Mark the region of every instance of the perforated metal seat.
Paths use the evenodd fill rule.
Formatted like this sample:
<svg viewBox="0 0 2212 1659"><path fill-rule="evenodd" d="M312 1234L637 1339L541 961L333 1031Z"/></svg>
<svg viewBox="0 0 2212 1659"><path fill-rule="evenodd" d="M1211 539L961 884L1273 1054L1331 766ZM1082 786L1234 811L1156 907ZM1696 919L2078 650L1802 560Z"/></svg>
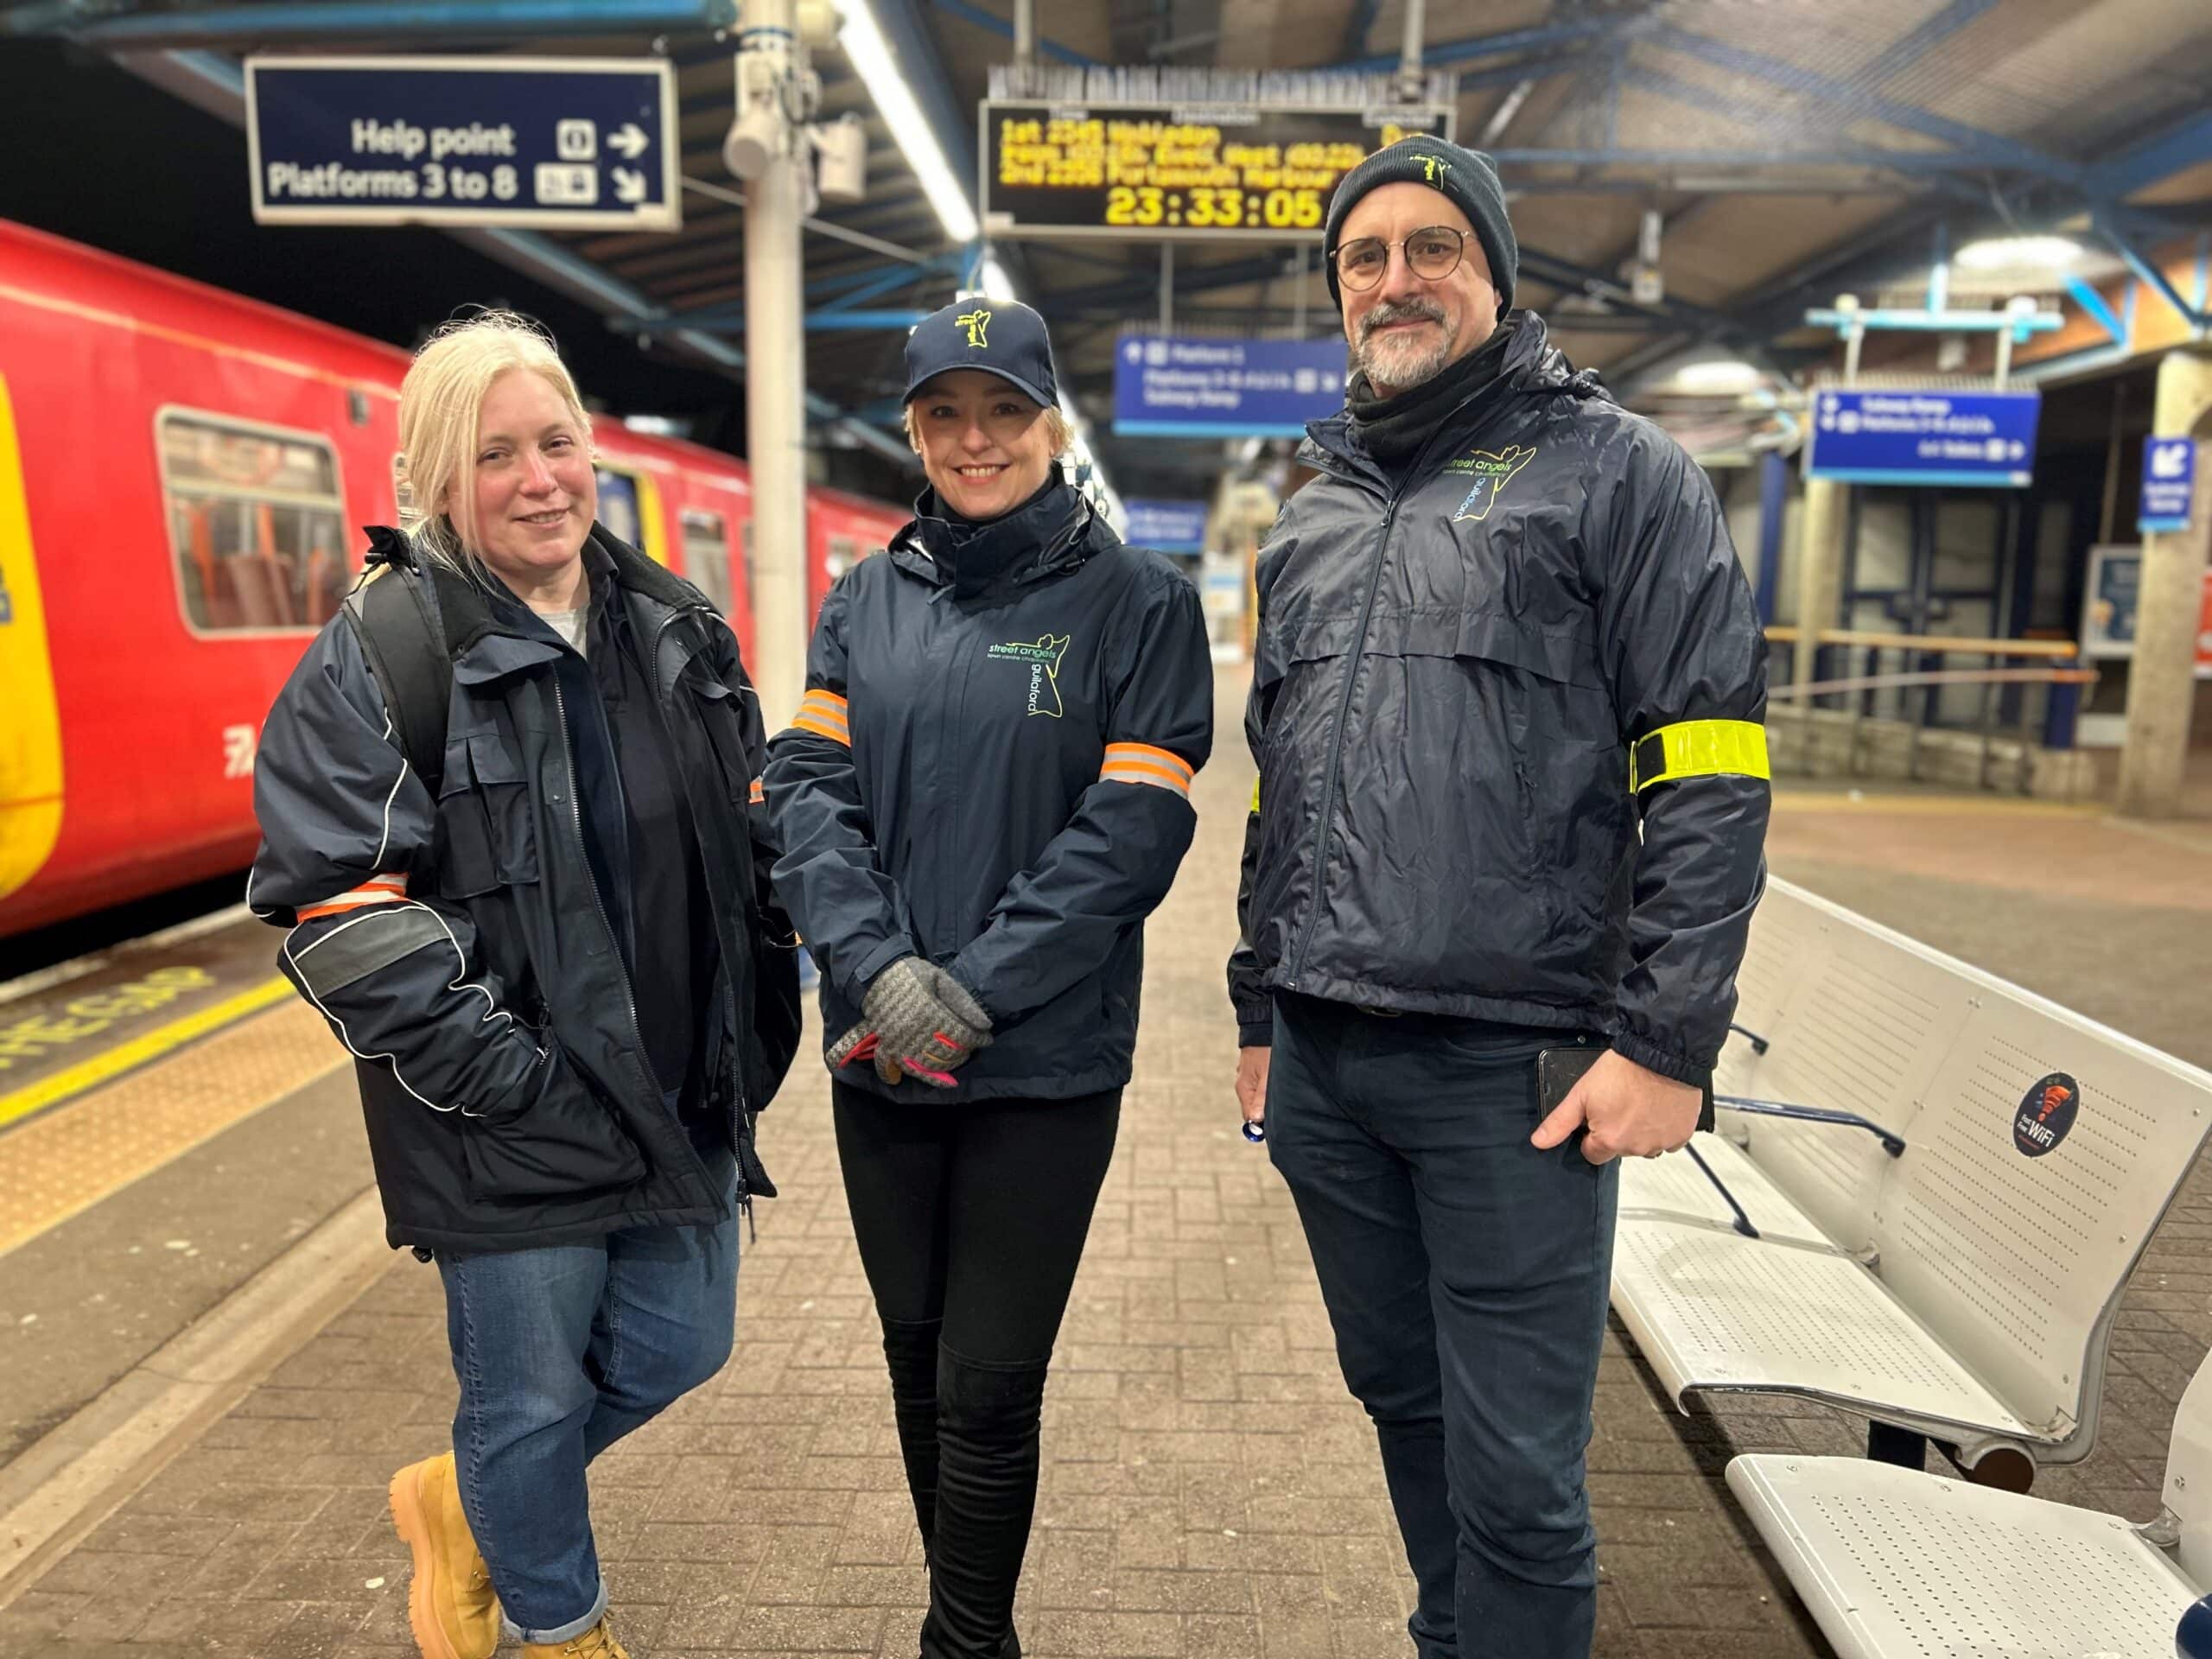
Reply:
<svg viewBox="0 0 2212 1659"><path fill-rule="evenodd" d="M1727 1480L1841 1659L2172 1659L2176 1622L2200 1592L2177 1566L2122 1518L1857 1459L1740 1456L1728 1465Z"/></svg>
<svg viewBox="0 0 2212 1659"><path fill-rule="evenodd" d="M2005 1446L2044 1462L2081 1459L2094 1443L2111 1317L2128 1274L2212 1128L2212 1076L1777 880L1762 901L1740 977L1739 1027L1715 1073L1721 1092L1856 1116L1860 1126L1737 1116L1693 1144L1759 1235L1742 1234L1728 1201L1688 1157L1633 1161L1623 1171L1614 1305L1678 1402L1697 1389L1767 1390L1828 1402L1904 1430L1955 1442L1968 1465Z"/></svg>

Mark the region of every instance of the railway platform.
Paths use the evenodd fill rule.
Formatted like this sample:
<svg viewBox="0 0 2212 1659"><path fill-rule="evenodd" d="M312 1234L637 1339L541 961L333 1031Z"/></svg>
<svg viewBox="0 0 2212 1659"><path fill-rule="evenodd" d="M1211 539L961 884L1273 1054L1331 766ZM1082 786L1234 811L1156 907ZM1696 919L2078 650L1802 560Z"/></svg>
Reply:
<svg viewBox="0 0 2212 1659"><path fill-rule="evenodd" d="M76 1066L78 1082L0 1128L0 1655L355 1658L409 1653L406 1555L384 1512L390 1472L444 1443L454 1394L435 1274L384 1249L348 1068L317 1019L291 1001L237 1008L267 974L275 934L249 921L218 925L10 996L0 1024L122 1017L0 1081L13 1099ZM1020 1618L1026 1651L1046 1659L1382 1659L1405 1654L1409 1592L1368 1425L1343 1389L1302 1233L1265 1154L1242 1142L1229 1085L1235 1039L1221 988L1249 766L1236 741L1236 677L1224 677L1220 754L1198 782L1199 840L1152 929L1138 1071L1048 1393L1045 1478ZM739 1342L726 1371L594 1468L594 1510L620 1630L640 1656L864 1654L910 1659L925 1589L871 1316L837 1178L823 1075L803 1060L763 1125L764 1154L786 1197L764 1205L741 1273ZM2200 995L2212 969L2212 832L2124 828L2094 808L1783 788L1769 851L1780 874L2202 1065L2212 1061ZM1861 1427L1814 1407L1754 1402L1678 1414L1617 1325L1602 1365L1589 1479L1603 1541L1599 1652L1608 1659L1793 1659L1829 1652L1731 1499L1721 1471L1737 1452L1857 1452ZM2212 1173L2195 1171L2131 1285L2111 1347L2107 1425L2091 1459L2040 1478L2038 1494L2149 1519L2176 1402L2212 1339ZM124 988L194 965L208 978L160 1008L132 1010Z"/></svg>

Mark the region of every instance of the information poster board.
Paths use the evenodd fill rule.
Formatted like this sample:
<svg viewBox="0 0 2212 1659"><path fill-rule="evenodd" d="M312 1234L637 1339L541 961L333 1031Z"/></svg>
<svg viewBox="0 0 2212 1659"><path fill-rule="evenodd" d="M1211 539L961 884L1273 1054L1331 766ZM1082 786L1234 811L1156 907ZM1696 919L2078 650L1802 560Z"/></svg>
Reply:
<svg viewBox="0 0 2212 1659"><path fill-rule="evenodd" d="M987 100L982 106L981 192L984 232L998 237L1110 237L1147 240L1200 238L1276 243L1320 240L1330 200L1343 175L1377 149L1416 132L1452 137L1453 112L1434 105L1374 110L1229 105L1080 105Z"/></svg>
<svg viewBox="0 0 2212 1659"><path fill-rule="evenodd" d="M2091 549L2081 631L2082 657L2088 660L2124 660L2133 657L2139 629L2141 548L2133 545L2102 545ZM2212 569L2203 576L2196 620L2196 670L2197 677L2212 679Z"/></svg>

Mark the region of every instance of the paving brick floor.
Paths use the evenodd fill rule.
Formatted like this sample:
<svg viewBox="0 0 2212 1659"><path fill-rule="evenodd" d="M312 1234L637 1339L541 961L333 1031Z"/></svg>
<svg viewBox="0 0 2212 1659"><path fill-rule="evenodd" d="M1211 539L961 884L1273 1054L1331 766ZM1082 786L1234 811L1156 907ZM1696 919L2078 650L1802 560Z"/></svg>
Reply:
<svg viewBox="0 0 2212 1659"><path fill-rule="evenodd" d="M1046 1474L1020 1614L1026 1650L1041 1659L1406 1659L1408 1592L1369 1427L1338 1378L1326 1320L1292 1205L1262 1153L1241 1141L1229 1086L1235 1043L1222 986L1249 766L1236 741L1233 683L1225 677L1222 758L1199 779L1200 836L1174 893L1151 927L1143 1039L1120 1140L1062 1341L1046 1406ZM804 1063L765 1122L766 1154L785 1197L766 1205L742 1269L738 1351L726 1371L594 1467L594 1512L620 1627L640 1658L846 1653L912 1659L925 1580L897 1459L876 1335L837 1178L823 1076ZM443 1445L454 1395L435 1272L405 1259L0 1616L0 1655L230 1656L338 1659L407 1652L406 1558L384 1514L390 1471ZM1789 1659L1827 1653L1730 1504L1719 1472L1736 1449L1854 1450L1856 1433L1825 1413L1744 1408L1683 1418L1658 1400L1630 1345L1616 1330L1603 1361L1589 1481L1604 1541L1599 1652L1607 1659ZM2109 1432L2128 1482L2154 1477L2164 1429L2147 1402L2179 1389L2206 1298L2192 1279L2173 1313L2130 1311L2114 1357L2146 1407L2139 1427L2119 1397Z"/></svg>

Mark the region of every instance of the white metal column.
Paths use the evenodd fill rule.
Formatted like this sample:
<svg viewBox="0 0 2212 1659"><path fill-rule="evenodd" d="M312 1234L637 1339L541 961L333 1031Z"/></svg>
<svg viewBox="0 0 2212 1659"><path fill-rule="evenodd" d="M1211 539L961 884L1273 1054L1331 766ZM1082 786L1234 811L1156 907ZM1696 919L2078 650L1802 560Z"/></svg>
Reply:
<svg viewBox="0 0 2212 1659"><path fill-rule="evenodd" d="M797 130L785 124L790 141L760 175L747 181L744 225L747 443L752 488L755 648L748 669L760 695L768 731L780 730L795 714L804 689L804 663L811 619L808 608L808 542L805 501L804 329L801 239L804 153ZM741 50L781 52L792 74L798 72L794 0L744 0Z"/></svg>

